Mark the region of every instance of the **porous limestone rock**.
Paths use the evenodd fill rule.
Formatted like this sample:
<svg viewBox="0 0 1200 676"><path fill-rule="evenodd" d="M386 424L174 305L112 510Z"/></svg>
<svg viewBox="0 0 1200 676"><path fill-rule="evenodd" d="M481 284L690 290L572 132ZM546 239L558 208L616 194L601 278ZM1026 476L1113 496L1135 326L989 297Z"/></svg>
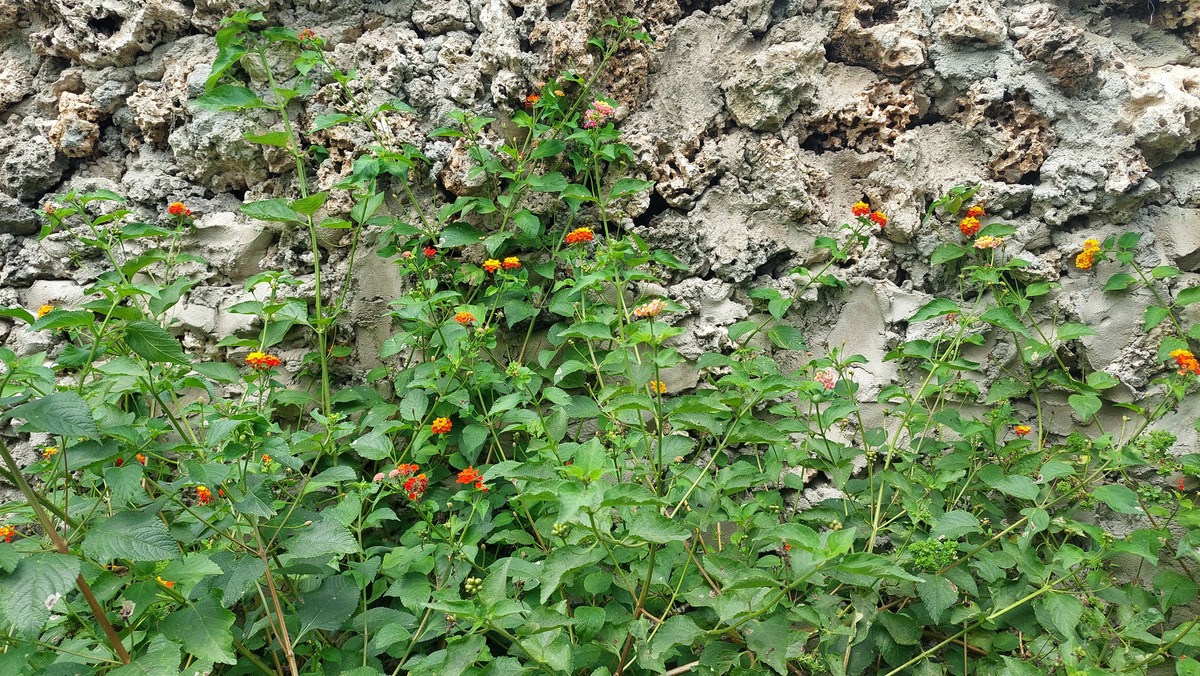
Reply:
<svg viewBox="0 0 1200 676"><path fill-rule="evenodd" d="M128 65L136 56L147 52L185 27L190 15L184 3L177 0L48 0L38 3L38 11L48 18L47 27L30 35L30 43L38 53L65 58L87 66Z"/></svg>
<svg viewBox="0 0 1200 676"><path fill-rule="evenodd" d="M0 234L23 235L31 235L39 230L38 218L36 212L19 201L3 193L0 193Z"/></svg>
<svg viewBox="0 0 1200 676"><path fill-rule="evenodd" d="M88 94L75 94L66 91L59 97L58 108L58 116L49 131L48 139L65 157L76 158L91 155L100 136L99 122L102 113L94 106L92 97Z"/></svg>
<svg viewBox="0 0 1200 676"><path fill-rule="evenodd" d="M59 182L66 167L66 160L59 155L50 140L44 136L35 136L17 142L9 149L0 167L0 177L7 193L23 200L32 200L48 193Z"/></svg>

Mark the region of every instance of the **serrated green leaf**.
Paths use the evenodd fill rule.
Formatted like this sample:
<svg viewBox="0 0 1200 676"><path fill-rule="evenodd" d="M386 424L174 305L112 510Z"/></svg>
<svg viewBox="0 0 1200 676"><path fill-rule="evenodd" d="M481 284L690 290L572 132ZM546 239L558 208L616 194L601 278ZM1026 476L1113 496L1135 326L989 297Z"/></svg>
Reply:
<svg viewBox="0 0 1200 676"><path fill-rule="evenodd" d="M153 637L148 647L134 658L130 664L122 666L106 673L107 676L170 676L179 673L179 669L181 654L181 646L161 634Z"/></svg>
<svg viewBox="0 0 1200 676"><path fill-rule="evenodd" d="M958 591L954 585L944 577L930 575L917 584L917 591L930 616L937 622L942 622L948 609L958 602Z"/></svg>
<svg viewBox="0 0 1200 676"><path fill-rule="evenodd" d="M655 185L654 181L629 178L623 178L616 181L609 195L609 199L615 199L639 193L648 189Z"/></svg>
<svg viewBox="0 0 1200 676"><path fill-rule="evenodd" d="M263 101L252 91L246 87L226 84L215 87L200 97L196 99L196 105L206 109L224 111L235 111L263 107Z"/></svg>
<svg viewBox="0 0 1200 676"><path fill-rule="evenodd" d="M239 211L245 215L256 220L272 222L299 223L304 223L304 216L291 207L289 200L281 198L276 198L245 203L239 207Z"/></svg>
<svg viewBox="0 0 1200 676"><path fill-rule="evenodd" d="M1127 273L1119 272L1109 277L1101 289L1107 292L1124 290L1137 283L1137 279Z"/></svg>
<svg viewBox="0 0 1200 676"><path fill-rule="evenodd" d="M30 331L53 330L59 330L65 328L94 325L97 321L94 313L88 310L54 310L31 323Z"/></svg>
<svg viewBox="0 0 1200 676"><path fill-rule="evenodd" d="M353 121L352 117L348 115L340 113L331 113L319 115L315 118L313 124L312 131L320 131L343 123Z"/></svg>
<svg viewBox="0 0 1200 676"><path fill-rule="evenodd" d="M536 160L554 156L566 149L566 144L562 140L556 139L544 139L539 142L537 146L530 155L530 159Z"/></svg>
<svg viewBox="0 0 1200 676"><path fill-rule="evenodd" d="M980 318L984 321L1018 334L1029 338L1029 332L1025 325L1021 322L1011 310L1006 307L993 307L982 314Z"/></svg>
<svg viewBox="0 0 1200 676"><path fill-rule="evenodd" d="M1111 509L1115 512L1125 514L1142 514L1137 495L1132 489L1125 486L1116 484L1110 484L1096 488L1093 492L1094 497L1105 503Z"/></svg>
<svg viewBox="0 0 1200 676"><path fill-rule="evenodd" d="M1073 596L1063 593L1051 593L1035 601L1035 614L1040 624L1063 638L1070 640L1077 638L1076 629L1082 616L1084 608L1081 602Z"/></svg>
<svg viewBox="0 0 1200 676"><path fill-rule="evenodd" d="M1068 397L1068 402L1074 411L1079 415L1081 420L1086 423L1101 409L1102 405L1101 401L1097 396L1090 394L1073 394Z"/></svg>
<svg viewBox="0 0 1200 676"><path fill-rule="evenodd" d="M298 629L296 636L297 641L306 634L317 629L331 631L338 629L353 613L358 606L359 594L358 587L349 576L345 574L326 578L318 589L303 596L303 603L297 611Z"/></svg>
<svg viewBox="0 0 1200 676"><path fill-rule="evenodd" d="M141 320L129 322L125 325L123 333L125 343L136 354L152 362L167 362L187 365L191 363L179 342L158 324L150 321Z"/></svg>
<svg viewBox="0 0 1200 676"><path fill-rule="evenodd" d="M289 555L293 557L311 558L325 556L352 554L359 552L359 546L349 529L330 519L323 519L301 530L286 542L286 548Z"/></svg>
<svg viewBox="0 0 1200 676"><path fill-rule="evenodd" d="M910 323L924 321L937 317L960 312L959 306L951 300L943 298L935 298L924 305L915 312L908 320Z"/></svg>
<svg viewBox="0 0 1200 676"><path fill-rule="evenodd" d="M179 549L163 521L156 514L131 511L121 511L106 519L98 520L90 531L83 537L83 551L90 558L102 563L109 563L115 560L158 561L171 560L180 557Z"/></svg>
<svg viewBox="0 0 1200 676"><path fill-rule="evenodd" d="M99 439L101 433L91 415L91 411L84 399L73 392L55 392L46 396L14 407L2 415L0 419L20 418L26 421L19 429L26 432L40 432L58 436L81 437L88 439Z"/></svg>
<svg viewBox="0 0 1200 676"><path fill-rule="evenodd" d="M981 480L990 487L1010 496L1025 500L1036 500L1040 490L1030 477L1019 475L1006 475L998 465L987 465L980 470L978 475Z"/></svg>
<svg viewBox="0 0 1200 676"><path fill-rule="evenodd" d="M244 140L249 142L258 144L285 148L289 146L291 137L286 131L274 131L256 135L248 134L243 135Z"/></svg>
<svg viewBox="0 0 1200 676"><path fill-rule="evenodd" d="M307 197L293 201L290 206L295 211L299 213L311 216L325 204L328 198L328 192L318 192Z"/></svg>
<svg viewBox="0 0 1200 676"><path fill-rule="evenodd" d="M1075 339L1086 336L1097 335L1095 330L1083 324L1067 322L1057 328L1056 334L1056 338L1061 341L1066 341Z"/></svg>
<svg viewBox="0 0 1200 676"><path fill-rule="evenodd" d="M1180 306L1186 306L1200 301L1200 286L1191 287L1180 290L1175 299L1175 303Z"/></svg>
<svg viewBox="0 0 1200 676"><path fill-rule="evenodd" d="M753 651L758 660L770 667L777 673L783 675L787 674L787 650L793 640L790 629L790 624L783 614L776 614L764 621L753 621L746 623L743 633L747 647Z"/></svg>
<svg viewBox="0 0 1200 676"><path fill-rule="evenodd" d="M960 258L967 254L971 249L954 243L943 243L938 245L932 253L930 261L932 265L940 265Z"/></svg>
<svg viewBox="0 0 1200 676"><path fill-rule="evenodd" d="M529 177L529 184L531 189L536 192L560 192L567 188L568 184L567 179L558 171L545 174L540 176L536 175Z"/></svg>
<svg viewBox="0 0 1200 676"><path fill-rule="evenodd" d="M673 541L683 542L692 536L690 531L674 521L662 515L655 509L639 509L627 523L628 535L630 539L662 544Z"/></svg>
<svg viewBox="0 0 1200 676"><path fill-rule="evenodd" d="M18 634L31 635L39 632L51 614L50 601L54 595L65 595L75 587L80 565L79 558L53 553L33 554L20 560L11 574L0 578L0 586L4 591L0 595L0 614Z"/></svg>
<svg viewBox="0 0 1200 676"><path fill-rule="evenodd" d="M465 223L455 223L443 229L441 235L442 238L441 245L448 248L478 244L485 238L485 234L471 226Z"/></svg>
<svg viewBox="0 0 1200 676"><path fill-rule="evenodd" d="M160 625L161 631L166 637L183 645L186 651L198 658L224 664L236 664L237 660L232 648L232 628L235 618L233 613L220 606L214 599L206 598L191 605L180 608L168 616Z"/></svg>
<svg viewBox="0 0 1200 676"><path fill-rule="evenodd" d="M935 539L947 538L952 539L957 539L969 533L982 532L980 521L976 516L966 510L954 510L935 517L934 526L930 533L930 538Z"/></svg>

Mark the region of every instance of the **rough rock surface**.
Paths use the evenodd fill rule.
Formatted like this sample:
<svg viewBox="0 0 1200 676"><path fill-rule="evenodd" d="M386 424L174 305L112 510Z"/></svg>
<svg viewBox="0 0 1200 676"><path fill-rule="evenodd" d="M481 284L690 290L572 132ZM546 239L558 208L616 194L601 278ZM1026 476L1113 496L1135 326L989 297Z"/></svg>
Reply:
<svg viewBox="0 0 1200 676"><path fill-rule="evenodd" d="M319 31L330 59L370 84L373 105L400 98L418 113L390 115L382 133L422 149L433 165L416 187L418 203L429 209L439 195L471 195L480 190L463 147L426 135L457 108L508 121L538 84L569 68L586 73L597 64L588 40L610 15L641 15L654 42L620 49L596 86L620 104L616 119L638 158L630 172L656 181L652 195L632 203L623 226L681 258L689 270L665 281L665 292L687 307L678 346L687 357L728 346L728 326L757 314L747 289L767 284L791 293L791 269L824 263L816 238L836 235L852 203L864 198L890 215L889 227L840 265L849 287L804 296L793 318L817 353L843 345L873 359L860 391L865 402L899 374L878 360L901 341L926 335L932 328L906 322L914 309L955 282L928 260L936 245L958 235L950 218L921 219L930 201L954 184L977 182L990 215L1016 228L999 253L1029 260L1028 277L1053 282L1061 319L1093 323L1100 334L1083 340L1072 357L1121 378L1120 396L1137 399L1159 366L1155 341L1138 330L1147 298L1098 292L1110 269L1076 270L1071 263L1084 240L1142 231L1146 262L1170 261L1188 273L1171 283L1196 286L1200 264L1200 14L1193 0L1108 0L1098 3L1003 0L735 0L705 3L639 2L633 9L605 0L302 0L45 0L0 0L0 302L34 308L43 302L75 303L104 262L81 254L63 236L37 240L39 206L54 194L100 187L124 193L139 218L152 219L169 201L186 200L200 218L186 249L209 260L173 316L186 343L214 358L228 356L217 340L253 327L225 310L245 298L245 278L267 267L283 267L305 282L292 293L311 294L311 251L291 228L266 228L237 215L243 201L294 194L295 178L285 155L241 138L276 129L274 117L202 110L193 100L204 92L220 18L236 8L265 12L271 22ZM378 363L378 347L389 334L387 301L404 288L393 268L368 250L354 274L346 332L358 351L343 368L361 373ZM314 179L325 190L349 173L356 149L372 142L369 135L338 128L308 136L330 152ZM289 110L301 128L338 108L338 85L318 77L311 93L298 97ZM54 347L0 317L0 340L24 354ZM979 351L988 379L1002 373L1012 346L997 338ZM322 252L334 277L346 269L346 248L332 238ZM684 367L669 378L672 389L696 383ZM327 208L344 210L350 197L335 189ZM1186 440L1190 423L1181 415L1172 423ZM1054 428L1070 428L1070 413L1060 413Z"/></svg>

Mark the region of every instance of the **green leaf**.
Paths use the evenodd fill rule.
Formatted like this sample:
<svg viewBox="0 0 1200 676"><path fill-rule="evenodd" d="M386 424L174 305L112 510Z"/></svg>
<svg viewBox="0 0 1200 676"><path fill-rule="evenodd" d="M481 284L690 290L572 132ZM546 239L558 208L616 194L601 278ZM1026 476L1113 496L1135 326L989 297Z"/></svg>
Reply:
<svg viewBox="0 0 1200 676"><path fill-rule="evenodd" d="M124 340L127 346L136 354L152 362L167 362L187 365L192 362L184 352L179 342L157 323L144 320L128 322L124 328Z"/></svg>
<svg viewBox="0 0 1200 676"><path fill-rule="evenodd" d="M1151 305L1146 308L1144 316L1144 321L1145 329L1149 331L1158 326L1169 314L1169 309L1156 305Z"/></svg>
<svg viewBox="0 0 1200 676"><path fill-rule="evenodd" d="M44 397L14 407L3 415L2 419L20 418L27 422L18 429L24 432L40 432L58 436L81 437L88 439L99 439L100 432L84 399L74 392L55 392Z"/></svg>
<svg viewBox="0 0 1200 676"><path fill-rule="evenodd" d="M539 218L527 209L523 209L514 216L514 222L517 227L526 237L535 238L539 236L544 232Z"/></svg>
<svg viewBox="0 0 1200 676"><path fill-rule="evenodd" d="M377 428L351 442L351 446L356 453L362 457L371 460L381 460L391 456L394 450L393 444L388 436L381 433Z"/></svg>
<svg viewBox="0 0 1200 676"><path fill-rule="evenodd" d="M791 350L806 350L806 345L803 336L800 330L794 327L786 325L777 325L767 331L767 335L775 346L782 349Z"/></svg>
<svg viewBox="0 0 1200 676"><path fill-rule="evenodd" d="M919 645L922 637L922 631L917 621L907 614L887 612L879 612L876 617L880 624L884 627L895 642L900 645Z"/></svg>
<svg viewBox="0 0 1200 676"><path fill-rule="evenodd" d="M349 575L344 574L326 578L318 589L303 595L303 603L297 611L297 618L299 622L299 629L295 637L297 641L306 634L317 629L332 631L338 629L351 616L358 606L359 594L358 588Z"/></svg>
<svg viewBox="0 0 1200 676"><path fill-rule="evenodd" d="M161 624L162 633L167 637L182 644L189 653L200 659L225 664L236 664L237 660L232 649L232 628L236 615L220 606L214 599L205 598L189 606L182 607L169 615Z"/></svg>
<svg viewBox="0 0 1200 676"><path fill-rule="evenodd" d="M1183 289L1176 295L1175 303L1181 307L1195 303L1200 300L1200 286L1196 286Z"/></svg>
<svg viewBox="0 0 1200 676"><path fill-rule="evenodd" d="M1073 323L1068 322L1059 326L1056 332L1056 338L1061 341L1066 341L1076 339L1085 336L1097 335L1096 331L1089 327L1083 324Z"/></svg>
<svg viewBox="0 0 1200 676"><path fill-rule="evenodd" d="M746 623L743 633L748 648L754 652L757 659L773 669L778 674L787 674L787 650L793 640L790 629L790 624L785 615L778 613L763 621L753 621Z"/></svg>
<svg viewBox="0 0 1200 676"><path fill-rule="evenodd" d="M980 470L978 475L981 480L990 487L1010 496L1025 500L1032 500L1036 499L1040 491L1039 487L1027 476L1015 475L1006 475L999 466L992 464L984 467Z"/></svg>
<svg viewBox="0 0 1200 676"><path fill-rule="evenodd" d="M1063 593L1052 593L1039 599L1035 603L1035 614L1040 624L1047 629L1068 640L1077 638L1076 629L1083 614L1084 608L1082 603L1073 596Z"/></svg>
<svg viewBox="0 0 1200 676"><path fill-rule="evenodd" d="M558 139L546 139L540 141L537 146L530 155L530 159L536 160L554 156L562 152L566 147L566 143Z"/></svg>
<svg viewBox="0 0 1200 676"><path fill-rule="evenodd" d="M624 178L615 182L609 196L609 200L616 199L641 192L654 186L656 182L645 180L628 178Z"/></svg>
<svg viewBox="0 0 1200 676"><path fill-rule="evenodd" d="M285 131L273 131L263 134L255 135L247 134L243 135L244 140L252 143L285 148L289 146L291 138L289 134Z"/></svg>
<svg viewBox="0 0 1200 676"><path fill-rule="evenodd" d="M957 259L967 254L971 249L954 243L942 243L936 247L931 256L930 261L932 265L940 265Z"/></svg>
<svg viewBox="0 0 1200 676"><path fill-rule="evenodd" d="M311 216L325 204L328 198L328 192L318 192L307 197L293 201L290 206L294 210L299 213Z"/></svg>
<svg viewBox="0 0 1200 676"><path fill-rule="evenodd" d="M51 614L48 602L55 595L65 595L75 587L81 561L76 557L52 553L41 554L33 554L20 560L11 574L0 578L0 589L4 590L0 595L0 614L17 633L28 635L38 634Z"/></svg>
<svg viewBox="0 0 1200 676"><path fill-rule="evenodd" d="M246 87L226 84L215 87L197 99L196 104L203 108L211 110L230 111L242 110L263 107L264 103L254 92Z"/></svg>
<svg viewBox="0 0 1200 676"><path fill-rule="evenodd" d="M671 541L685 541L691 536L691 532L674 521L662 515L655 509L639 509L627 523L628 535L630 539L662 544Z"/></svg>
<svg viewBox="0 0 1200 676"><path fill-rule="evenodd" d="M979 519L973 514L964 510L955 510L945 513L935 519L935 524L930 533L930 538L935 539L947 538L952 539L957 539L967 534L982 531Z"/></svg>
<svg viewBox="0 0 1200 676"><path fill-rule="evenodd" d="M1142 514L1139 504L1137 494L1131 489L1125 486L1116 484L1109 484L1097 488L1093 491L1093 495L1104 503L1115 512L1123 514Z"/></svg>
<svg viewBox="0 0 1200 676"><path fill-rule="evenodd" d="M545 604L557 590L563 577L572 572L586 568L590 568L605 557L604 549L598 546L586 549L575 545L565 545L556 548L546 557L540 581L541 585L540 603Z"/></svg>
<svg viewBox="0 0 1200 676"><path fill-rule="evenodd" d="M529 185L532 190L536 192L560 192L567 188L568 184L567 180L561 173L556 171L540 176L534 175L529 178Z"/></svg>
<svg viewBox="0 0 1200 676"><path fill-rule="evenodd" d="M444 228L441 233L442 239L441 245L448 248L478 244L485 238L485 234L465 223L455 223Z"/></svg>
<svg viewBox="0 0 1200 676"><path fill-rule="evenodd" d="M0 309L0 316L5 317L11 317L20 319L25 323L31 325L37 320L33 314L21 307L5 307Z"/></svg>
<svg viewBox="0 0 1200 676"><path fill-rule="evenodd" d="M587 338L601 340L613 340L611 329L607 324L599 322L581 322L570 326L570 327L560 333L562 337L570 337Z"/></svg>
<svg viewBox="0 0 1200 676"><path fill-rule="evenodd" d="M915 312L908 320L910 323L924 321L937 317L960 312L959 306L951 300L943 298L935 298L924 305Z"/></svg>
<svg viewBox="0 0 1200 676"><path fill-rule="evenodd" d="M314 120L312 131L320 131L343 123L353 121L352 117L348 115L340 113L329 113L316 116Z"/></svg>
<svg viewBox="0 0 1200 676"><path fill-rule="evenodd" d="M258 220L272 222L282 222L301 223L305 222L303 215L292 208L288 200L281 198L272 198L274 199L262 200L243 204L239 207L239 211L249 217Z"/></svg>
<svg viewBox="0 0 1200 676"><path fill-rule="evenodd" d="M836 564L835 570L855 576L918 582L922 579L908 573L885 557L863 552L849 554Z"/></svg>
<svg viewBox="0 0 1200 676"><path fill-rule="evenodd" d="M1109 277L1103 286L1101 290L1108 292L1124 290L1137 283L1137 279L1127 273L1119 272Z"/></svg>
<svg viewBox="0 0 1200 676"><path fill-rule="evenodd" d="M121 511L106 519L98 520L84 538L82 548L88 557L102 563L109 563L115 560L161 561L179 558L179 549L163 521L154 512Z"/></svg>
<svg viewBox="0 0 1200 676"><path fill-rule="evenodd" d="M1027 328L1016 316L1012 311L1005 307L993 307L982 314L980 318L985 321L999 327L1026 337L1030 335Z"/></svg>
<svg viewBox="0 0 1200 676"><path fill-rule="evenodd" d="M1068 403L1080 417L1084 423L1088 422L1101 408L1102 404L1100 399L1096 396L1092 394L1073 394L1068 397Z"/></svg>
<svg viewBox="0 0 1200 676"><path fill-rule="evenodd" d="M1154 279L1162 279L1173 278L1181 275L1182 273L1177 267L1165 265L1161 265L1151 269L1151 274Z"/></svg>
<svg viewBox="0 0 1200 676"><path fill-rule="evenodd" d="M31 324L30 331L53 330L59 330L65 328L95 325L97 320L95 314L88 310L53 310Z"/></svg>
<svg viewBox="0 0 1200 676"><path fill-rule="evenodd" d="M303 529L286 542L287 553L293 557L309 558L357 553L359 547L349 529L330 519L322 519Z"/></svg>
<svg viewBox="0 0 1200 676"><path fill-rule="evenodd" d="M149 646L145 651L138 655L128 664L108 672L106 676L161 676L165 674L177 674L180 661L180 644L171 641L165 636L160 634L151 639Z"/></svg>
<svg viewBox="0 0 1200 676"><path fill-rule="evenodd" d="M958 590L951 582L944 577L938 576L928 576L917 584L917 591L930 616L937 622L942 622L948 609L958 602Z"/></svg>

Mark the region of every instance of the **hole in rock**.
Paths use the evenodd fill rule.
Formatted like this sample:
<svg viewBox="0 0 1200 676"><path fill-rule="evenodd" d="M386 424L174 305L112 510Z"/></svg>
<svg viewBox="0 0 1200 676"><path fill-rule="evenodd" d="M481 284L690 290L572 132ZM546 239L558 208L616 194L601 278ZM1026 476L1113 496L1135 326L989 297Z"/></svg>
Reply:
<svg viewBox="0 0 1200 676"><path fill-rule="evenodd" d="M898 0L892 1L884 0L873 6L866 6L854 13L862 27L867 28L881 24L892 23L898 19L899 11L907 7L907 0Z"/></svg>
<svg viewBox="0 0 1200 676"><path fill-rule="evenodd" d="M102 16L89 18L88 22L88 26L103 38L108 38L117 33L121 28L123 24L123 18L118 15L105 12Z"/></svg>
<svg viewBox="0 0 1200 676"><path fill-rule="evenodd" d="M656 191L651 191L650 195L648 208L641 214L633 218L633 222L636 227L644 227L649 226L654 218L670 209L668 202Z"/></svg>

